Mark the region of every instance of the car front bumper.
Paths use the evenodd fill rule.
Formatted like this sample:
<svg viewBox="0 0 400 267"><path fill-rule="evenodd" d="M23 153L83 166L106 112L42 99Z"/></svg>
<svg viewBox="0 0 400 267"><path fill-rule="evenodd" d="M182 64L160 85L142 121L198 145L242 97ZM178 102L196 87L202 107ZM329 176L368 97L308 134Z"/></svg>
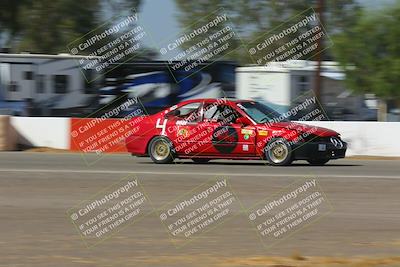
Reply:
<svg viewBox="0 0 400 267"><path fill-rule="evenodd" d="M344 158L347 148L347 143L341 140L341 145L336 146L330 142L311 142L299 143L292 146L293 156L294 160L320 159L335 159Z"/></svg>

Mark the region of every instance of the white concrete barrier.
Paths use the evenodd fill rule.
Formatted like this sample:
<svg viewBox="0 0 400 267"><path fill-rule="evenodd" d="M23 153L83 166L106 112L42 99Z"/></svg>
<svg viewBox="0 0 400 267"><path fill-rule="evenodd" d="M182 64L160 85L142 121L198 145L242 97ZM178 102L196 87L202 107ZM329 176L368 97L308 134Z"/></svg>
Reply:
<svg viewBox="0 0 400 267"><path fill-rule="evenodd" d="M328 128L339 132L344 140L349 144L348 150L346 154L350 156L357 155L380 156L389 156L400 157L400 142L396 141L400 133L400 122L360 122L348 121L344 122L338 121L327 121L319 122L310 121L302 123ZM26 145L48 147L63 149L70 149L70 128L71 118L25 117L11 117L11 124L18 133L18 143Z"/></svg>
<svg viewBox="0 0 400 267"><path fill-rule="evenodd" d="M328 128L336 131L340 133L344 141L348 142L348 149L346 155L351 156L357 155L380 156L387 156L400 157L400 144L397 140L400 134L400 122L368 122L346 121L345 122L339 121L324 121L318 122L308 121L303 123Z"/></svg>
<svg viewBox="0 0 400 267"><path fill-rule="evenodd" d="M70 118L46 117L12 117L11 124L18 134L18 143L20 144L37 147L48 147L60 149L70 149Z"/></svg>

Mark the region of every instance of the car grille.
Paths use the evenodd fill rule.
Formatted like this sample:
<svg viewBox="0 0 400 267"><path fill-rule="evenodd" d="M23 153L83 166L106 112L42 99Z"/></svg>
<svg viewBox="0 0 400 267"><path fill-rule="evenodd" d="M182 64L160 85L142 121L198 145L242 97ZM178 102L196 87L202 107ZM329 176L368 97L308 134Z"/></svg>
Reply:
<svg viewBox="0 0 400 267"><path fill-rule="evenodd" d="M323 143L330 143L330 138L332 137L322 137L312 134L307 136L306 136L303 138L304 142L308 142Z"/></svg>

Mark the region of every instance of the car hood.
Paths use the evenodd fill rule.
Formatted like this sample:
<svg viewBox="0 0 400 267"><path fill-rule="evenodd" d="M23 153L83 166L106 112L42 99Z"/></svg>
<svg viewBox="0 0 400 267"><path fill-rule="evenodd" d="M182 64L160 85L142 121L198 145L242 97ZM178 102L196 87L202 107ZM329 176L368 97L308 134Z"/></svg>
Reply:
<svg viewBox="0 0 400 267"><path fill-rule="evenodd" d="M337 132L327 128L321 127L305 124L294 122L279 122L275 123L268 124L269 128L270 128L278 130L285 129L294 130L301 133L307 132L321 137L337 136L339 135ZM264 129L264 127L259 127L260 129Z"/></svg>

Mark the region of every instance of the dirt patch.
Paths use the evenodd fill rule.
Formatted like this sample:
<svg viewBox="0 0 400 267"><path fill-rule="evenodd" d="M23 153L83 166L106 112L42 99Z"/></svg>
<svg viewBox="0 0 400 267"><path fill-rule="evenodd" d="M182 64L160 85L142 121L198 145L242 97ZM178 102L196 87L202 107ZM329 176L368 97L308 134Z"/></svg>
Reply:
<svg viewBox="0 0 400 267"><path fill-rule="evenodd" d="M363 267L391 267L400 266L400 257L371 258L363 257L346 258L342 257L307 257L303 256L299 258L298 255L295 257L261 257L239 258L231 258L220 261L219 266L248 266L293 267Z"/></svg>
<svg viewBox="0 0 400 267"><path fill-rule="evenodd" d="M47 147L37 147L33 148L29 148L24 150L24 151L29 152L40 152L57 153L76 153L76 152L65 149L59 149Z"/></svg>

